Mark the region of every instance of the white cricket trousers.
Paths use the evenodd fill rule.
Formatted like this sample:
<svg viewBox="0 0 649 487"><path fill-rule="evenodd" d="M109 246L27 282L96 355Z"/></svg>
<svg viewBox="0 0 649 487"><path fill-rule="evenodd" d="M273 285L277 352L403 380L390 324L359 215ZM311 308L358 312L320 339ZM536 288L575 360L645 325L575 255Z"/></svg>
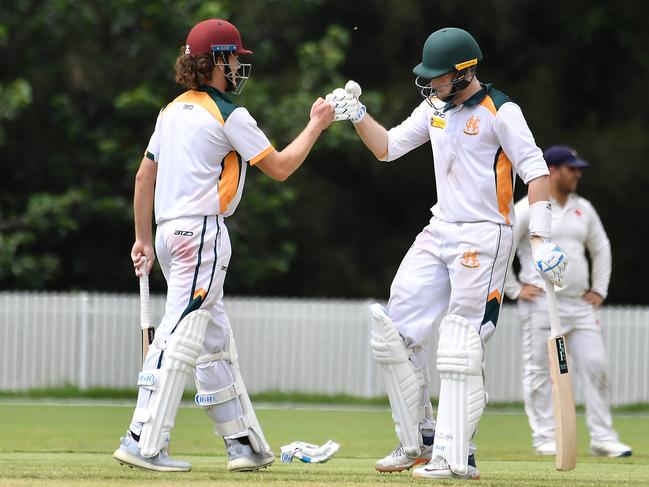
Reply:
<svg viewBox="0 0 649 487"><path fill-rule="evenodd" d="M495 330L501 305L505 277L513 249L513 234L511 226L487 222L463 223L449 223L434 217L416 238L403 260L392 283L387 313L409 348L425 345L431 333L435 321L442 313L459 315L469 321L485 342Z"/></svg>
<svg viewBox="0 0 649 487"><path fill-rule="evenodd" d="M160 347L170 335L184 315L199 308L210 312L211 319L207 327L201 355L216 354L222 351L228 342L231 326L223 305L223 286L231 254L229 235L222 216L215 216L182 218L164 222L158 225L156 235L156 250L157 258L167 283L167 292L164 317L156 330L156 336L143 365L143 371L160 368L164 352ZM229 364L224 359L200 364L194 373L198 391L216 391L233 384L233 378ZM214 407L209 418L225 423L242 415L241 405L238 399ZM147 408L151 392L140 386L137 403L137 408ZM131 430L138 435L141 431L142 423L132 421Z"/></svg>
<svg viewBox="0 0 649 487"><path fill-rule="evenodd" d="M569 365L575 371L586 406L586 423L590 433L591 441L618 441L618 436L613 428L609 400L607 364L606 356L597 314L593 306L579 298L562 297L557 295L557 305L569 355ZM546 298L544 294L532 302L518 301L518 309L522 323L523 377L524 404L532 432L532 446L535 448L546 442L554 440L554 425L547 343L550 336L550 324Z"/></svg>
<svg viewBox="0 0 649 487"><path fill-rule="evenodd" d="M435 320L443 313L453 313L466 319L476 328L484 343L495 330L501 305L505 276L512 254L513 231L510 226L487 222L465 223L448 223L433 217L430 222L417 237L402 261L391 286L388 308L388 315L403 338L407 348L417 350L410 358L416 368L427 369L429 360L425 345L431 334ZM435 428L427 383L422 392L421 404L427 413L421 424L422 431ZM469 451L475 450L472 443Z"/></svg>

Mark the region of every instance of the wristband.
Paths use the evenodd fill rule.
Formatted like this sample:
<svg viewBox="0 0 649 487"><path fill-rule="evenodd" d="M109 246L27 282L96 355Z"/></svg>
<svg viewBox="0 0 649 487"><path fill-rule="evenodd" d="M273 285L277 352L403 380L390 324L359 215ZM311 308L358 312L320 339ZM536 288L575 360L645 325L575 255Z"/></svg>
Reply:
<svg viewBox="0 0 649 487"><path fill-rule="evenodd" d="M531 205L530 206L530 216L529 229L531 236L538 236L546 239L550 238L551 234L552 207L550 201L538 201Z"/></svg>
<svg viewBox="0 0 649 487"><path fill-rule="evenodd" d="M360 106L358 111L354 116L350 117L350 120L355 124L359 123L364 117L366 113L366 106L359 102Z"/></svg>

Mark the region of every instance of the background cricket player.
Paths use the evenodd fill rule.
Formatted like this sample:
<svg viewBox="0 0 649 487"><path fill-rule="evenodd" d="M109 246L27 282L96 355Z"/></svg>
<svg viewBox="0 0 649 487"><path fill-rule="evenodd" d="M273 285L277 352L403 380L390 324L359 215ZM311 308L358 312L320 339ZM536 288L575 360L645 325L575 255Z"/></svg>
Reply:
<svg viewBox="0 0 649 487"><path fill-rule="evenodd" d="M199 23L191 30L176 62L176 82L189 89L161 110L153 133L136 177L134 202L136 238L131 255L136 270L146 256L148 273L155 259L152 241L151 216L155 200L156 252L168 286L165 313L138 380L139 392L137 404L130 427L113 456L123 464L160 471L188 471L192 465L168 457L167 446L186 376L194 372L197 388L196 403L202 407L213 422L216 433L225 438L229 470L254 470L270 465L274 459L251 405L239 370L232 330L223 306L223 286L231 254L230 241L224 219L234 212L241 197L248 166L256 166L274 179L284 180L300 166L320 135L333 119L332 107L320 98L312 105L309 123L298 137L281 152L276 151L247 110L232 103L226 92L240 93L249 75L251 66L240 62L238 56L252 53L243 48L239 31L226 20L210 19Z"/></svg>
<svg viewBox="0 0 649 487"><path fill-rule="evenodd" d="M376 469L383 472L405 470L418 463L429 463L414 470L413 477L435 479L480 478L470 443L486 403L483 373L483 344L495 330L502 299L505 276L513 249L513 184L517 173L528 186L531 215L529 227L534 259L543 278L560 284L567 259L560 249L550 241L551 225L547 167L519 107L500 92L478 81L475 70L483 55L477 43L467 31L447 27L430 34L423 47L422 62L414 68L415 82L424 99L404 122L388 131L371 117L358 99L362 88L352 80L326 97L336 110L336 120L351 119L362 141L380 161L390 162L429 141L432 147L438 202L433 206L431 219L406 254L393 281L387 310L373 304L374 327L371 346L384 375L400 445L389 455L377 462ZM435 320L442 314L437 351L437 368L441 378L437 422L432 419L425 345Z"/></svg>
<svg viewBox="0 0 649 487"><path fill-rule="evenodd" d="M577 156L577 152L567 146L552 146L543 153L549 168L553 239L563 249L570 260L570 271L566 276L563 287L557 291L557 305L571 361L578 375L586 406L586 421L591 437L591 451L593 455L613 457L632 455L631 447L620 442L612 424L608 393L607 364L597 311L607 295L611 271L611 252L610 243L599 217L591 203L576 193L578 182L588 163ZM543 282L533 268L530 246L524 232L530 217L528 198L523 198L515 204L516 222L514 239L517 244L517 255L520 262L520 272L517 279L511 268L507 278L505 290L508 297L517 300L522 329L524 376L523 387L525 408L532 431L532 447L541 455L554 455L556 451L550 381L546 343L550 333L550 328ZM592 272L589 271L586 249L592 261Z"/></svg>

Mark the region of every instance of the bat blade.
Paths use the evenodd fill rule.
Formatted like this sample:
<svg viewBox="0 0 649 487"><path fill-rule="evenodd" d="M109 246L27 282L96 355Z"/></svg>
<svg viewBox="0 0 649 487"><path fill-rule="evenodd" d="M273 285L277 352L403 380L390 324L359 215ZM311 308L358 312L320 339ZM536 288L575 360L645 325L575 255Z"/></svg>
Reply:
<svg viewBox="0 0 649 487"><path fill-rule="evenodd" d="M576 417L573 391L567 361L567 353L564 336L552 336L548 342L548 349L550 361L550 372L552 384L552 392L555 427L556 455L556 469L562 471L568 471L576 468Z"/></svg>
<svg viewBox="0 0 649 487"><path fill-rule="evenodd" d="M555 427L556 459L556 469L562 471L568 471L576 468L576 415L572 384L568 366L566 342L562 332L557 308L554 284L546 281L546 291L551 329L551 336L548 342L549 363L552 386L552 392Z"/></svg>

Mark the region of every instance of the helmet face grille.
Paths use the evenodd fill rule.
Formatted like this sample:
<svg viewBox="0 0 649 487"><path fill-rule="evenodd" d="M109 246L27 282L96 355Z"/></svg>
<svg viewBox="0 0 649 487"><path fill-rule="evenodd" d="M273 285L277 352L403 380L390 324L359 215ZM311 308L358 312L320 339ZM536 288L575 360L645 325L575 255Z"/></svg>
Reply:
<svg viewBox="0 0 649 487"><path fill-rule="evenodd" d="M235 95L237 95L241 93L249 78L251 73L252 67L251 63L238 63L237 67L234 71L229 63L228 65L228 56L225 54L235 51L213 50L212 56L215 67L218 65L216 57L220 55L220 59L222 60L221 69L227 81L227 91Z"/></svg>

